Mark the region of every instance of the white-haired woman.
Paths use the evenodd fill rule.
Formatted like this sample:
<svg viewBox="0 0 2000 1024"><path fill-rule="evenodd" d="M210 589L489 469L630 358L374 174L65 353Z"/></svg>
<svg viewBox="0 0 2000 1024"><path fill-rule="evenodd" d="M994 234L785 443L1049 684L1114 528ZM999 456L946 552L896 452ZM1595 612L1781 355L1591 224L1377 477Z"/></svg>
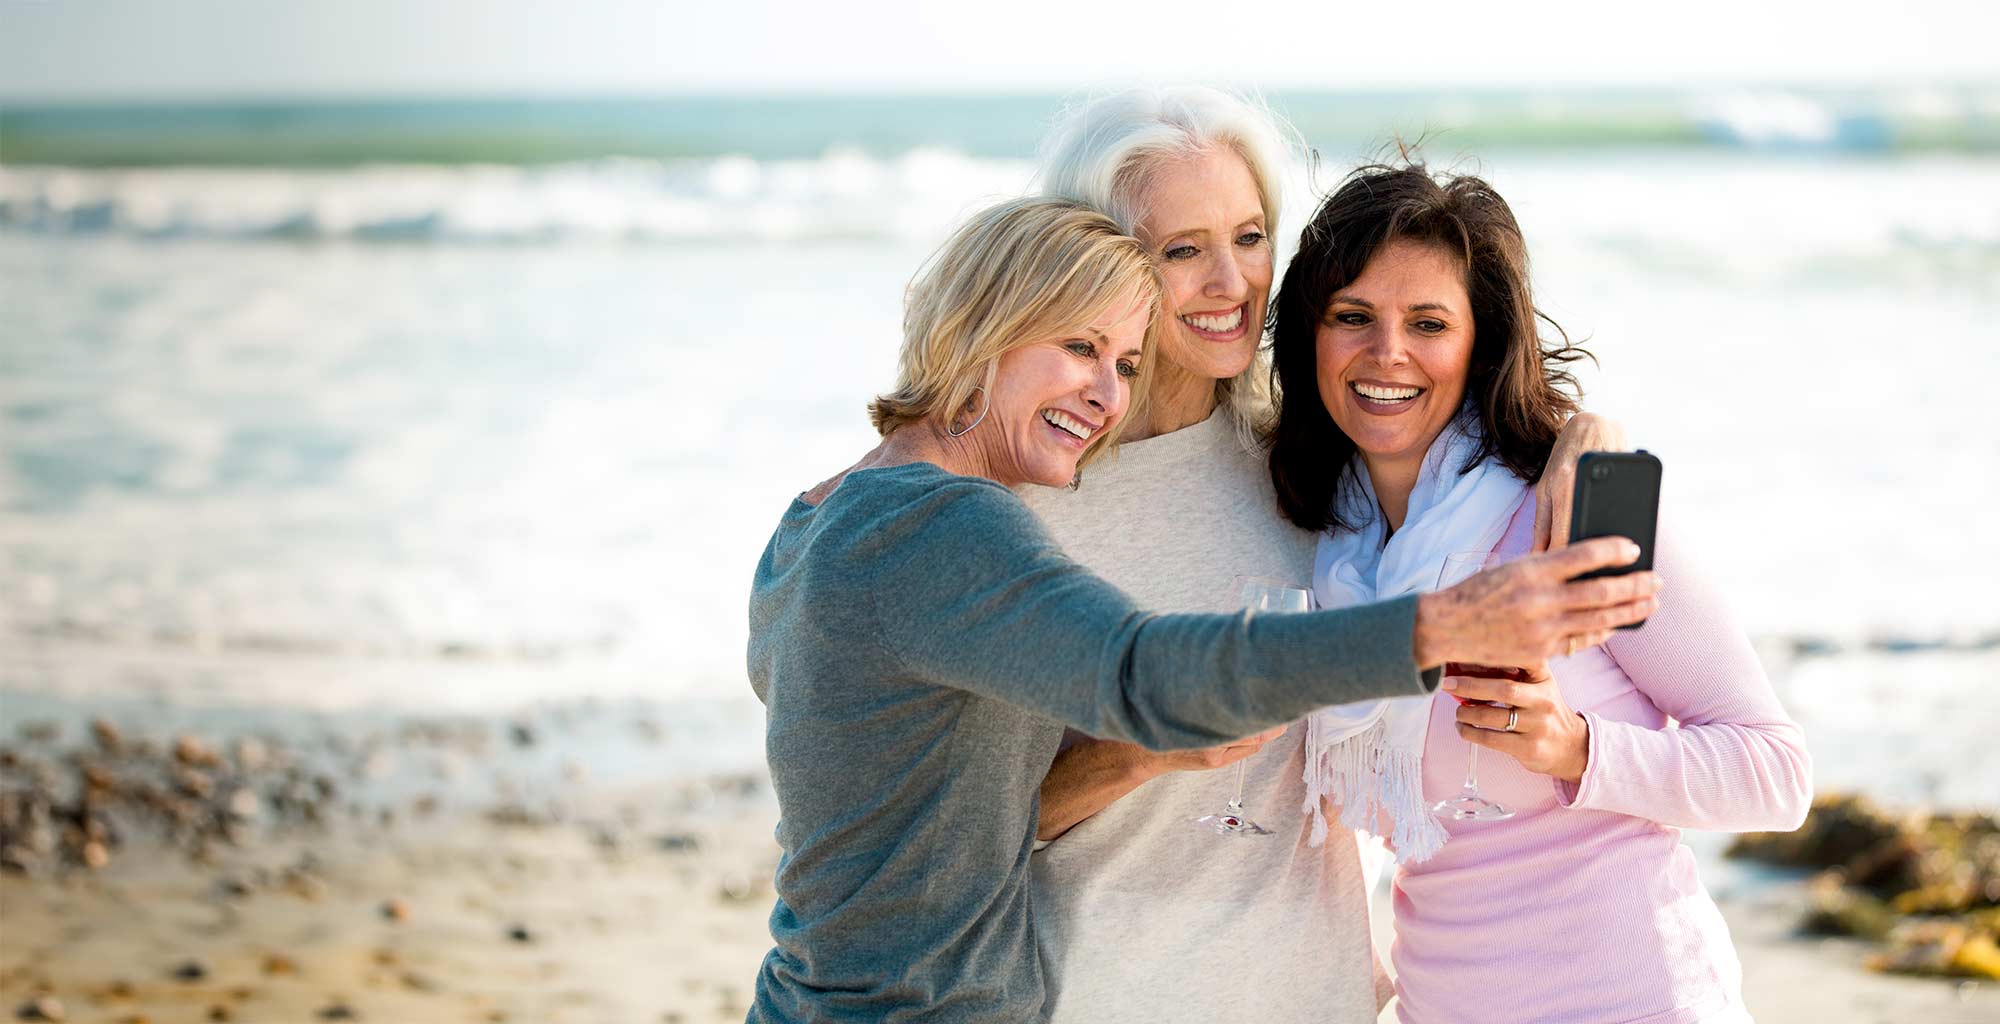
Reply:
<svg viewBox="0 0 2000 1024"><path fill-rule="evenodd" d="M1045 147L1039 187L1102 209L1148 248L1166 281L1166 318L1149 368L1150 394L1144 421L1129 424L1115 458L1096 464L1074 489L1027 487L1022 494L1068 554L1148 606L1181 612L1229 609L1233 575L1266 576L1308 587L1316 539L1281 516L1259 444L1270 411L1268 361L1259 355L1272 280L1288 134L1264 108L1215 89L1185 87L1122 92L1071 111ZM1306 813L1304 728L1295 726L1210 749L1165 753L1070 732L1044 783L1033 876L1042 954L1056 1021L1210 1020L1222 1000L1229 1019L1268 1021L1371 1021L1391 992L1371 950L1363 869L1352 833L1315 843ZM1564 515L1537 523L1542 542L1563 536L1574 464L1581 451L1624 447L1613 423L1579 415L1566 426L1540 483L1541 505ZM1208 771L1248 758L1244 801L1253 819L1277 834L1229 840L1194 830L1189 820L1218 809L1230 794L1234 774Z"/></svg>
<svg viewBox="0 0 2000 1024"><path fill-rule="evenodd" d="M1037 791L1065 725L1158 748L1209 746L1289 719L1322 704L1426 693L1443 661L1527 662L1653 612L1651 574L1569 584L1574 574L1636 558L1636 546L1616 538L1504 567L1444 593L1297 616L1152 615L1063 555L1008 487L1062 483L1124 420L1159 306L1159 283L1142 248L1102 215L1070 201L1019 199L984 212L955 234L909 292L898 386L870 406L882 442L853 465L801 494L784 513L756 569L750 604L749 679L767 708L766 753L780 810L772 949L759 970L749 1021L1038 1021L1046 1009L1028 881Z"/></svg>

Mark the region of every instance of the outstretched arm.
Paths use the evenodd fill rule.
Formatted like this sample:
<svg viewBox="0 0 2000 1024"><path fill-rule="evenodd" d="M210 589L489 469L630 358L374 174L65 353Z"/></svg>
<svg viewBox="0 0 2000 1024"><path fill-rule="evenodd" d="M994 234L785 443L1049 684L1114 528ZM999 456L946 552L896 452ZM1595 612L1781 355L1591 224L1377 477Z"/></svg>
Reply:
<svg viewBox="0 0 2000 1024"><path fill-rule="evenodd" d="M913 678L989 696L1035 711L1093 736L1130 741L1158 750L1223 745L1330 704L1429 693L1436 678L1421 671L1450 660L1505 664L1538 659L1579 637L1651 614L1653 574L1567 582L1596 567L1629 564L1638 551L1630 541L1606 537L1483 572L1449 590L1347 608L1283 615L1154 615L1137 608L1128 596L1064 556L1033 514L1003 487L969 479L936 489L870 531L862 554L874 570L829 599L868 601L881 641Z"/></svg>

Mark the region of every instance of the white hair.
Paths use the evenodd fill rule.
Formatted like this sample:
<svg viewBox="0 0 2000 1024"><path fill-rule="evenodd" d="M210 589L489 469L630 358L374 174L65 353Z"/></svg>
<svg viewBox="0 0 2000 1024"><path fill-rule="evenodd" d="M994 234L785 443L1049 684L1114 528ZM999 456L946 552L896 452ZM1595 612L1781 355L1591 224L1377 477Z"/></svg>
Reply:
<svg viewBox="0 0 2000 1024"><path fill-rule="evenodd" d="M1146 212L1141 201L1153 174L1163 163L1226 147L1243 159L1260 194L1267 236L1276 237L1282 203L1282 171L1287 156L1298 148L1297 135L1262 103L1203 85L1133 89L1096 98L1065 110L1043 145L1037 180L1040 191L1081 201L1109 214L1122 230L1132 235ZM1217 382L1216 401L1229 409L1246 444L1257 444L1272 415L1271 376L1267 357L1261 351L1241 375Z"/></svg>

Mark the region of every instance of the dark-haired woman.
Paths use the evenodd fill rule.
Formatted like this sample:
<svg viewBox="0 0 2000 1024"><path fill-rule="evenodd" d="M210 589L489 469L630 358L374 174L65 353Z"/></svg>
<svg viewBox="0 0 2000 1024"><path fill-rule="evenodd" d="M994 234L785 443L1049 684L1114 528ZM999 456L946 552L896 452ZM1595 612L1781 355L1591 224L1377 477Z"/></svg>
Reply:
<svg viewBox="0 0 2000 1024"><path fill-rule="evenodd" d="M1661 535L1655 565L1664 582L1660 610L1643 629L1526 669L1527 681L1446 679L1458 697L1489 703L1461 706L1447 693L1326 709L1308 719L1308 788L1352 826L1377 829L1396 849L1394 974L1403 1021L1713 1022L1743 1020L1739 967L1723 920L1702 885L1678 829L1787 830L1800 825L1810 799L1810 764L1800 731L1781 708L1745 636L1670 532ZM1436 177L1419 166L1359 170L1317 211L1283 280L1274 314L1274 362L1284 396L1270 468L1283 513L1299 527L1319 532L1313 587L1320 607L1344 607L1434 587L1446 556L1462 551L1520 555L1531 547L1535 514L1530 478L1544 463L1563 417L1574 408L1573 379L1560 368L1581 350L1539 338L1522 234L1505 201L1477 177ZM1460 793L1472 744L1510 755L1481 761L1479 789L1514 814L1509 820L1449 821L1429 808Z"/></svg>

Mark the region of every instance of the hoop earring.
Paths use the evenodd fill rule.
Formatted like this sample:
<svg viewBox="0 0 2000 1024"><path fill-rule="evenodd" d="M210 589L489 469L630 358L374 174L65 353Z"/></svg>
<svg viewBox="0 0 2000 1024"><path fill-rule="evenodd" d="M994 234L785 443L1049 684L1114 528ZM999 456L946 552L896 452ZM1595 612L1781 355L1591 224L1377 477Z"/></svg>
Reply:
<svg viewBox="0 0 2000 1024"><path fill-rule="evenodd" d="M962 436L978 426L990 409L990 395L983 405L980 413L972 422L962 429L955 429L948 425L947 432L951 437L958 437ZM975 391L984 394L987 390L982 386L976 386Z"/></svg>

